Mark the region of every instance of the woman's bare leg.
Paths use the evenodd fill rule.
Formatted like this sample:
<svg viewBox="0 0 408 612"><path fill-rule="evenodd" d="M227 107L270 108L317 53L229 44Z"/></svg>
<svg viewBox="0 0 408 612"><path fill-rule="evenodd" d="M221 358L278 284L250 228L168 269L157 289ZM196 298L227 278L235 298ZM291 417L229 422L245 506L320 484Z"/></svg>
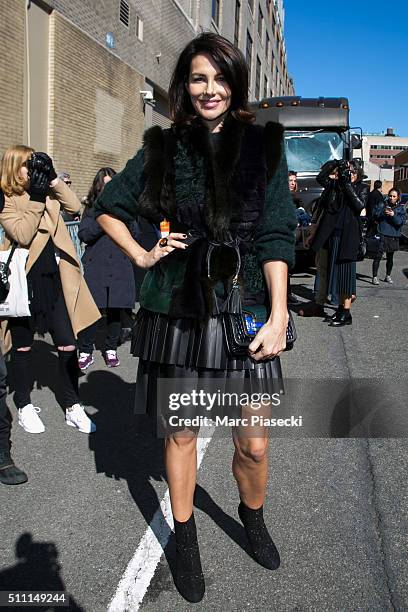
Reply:
<svg viewBox="0 0 408 612"><path fill-rule="evenodd" d="M197 534L193 511L193 499L196 482L197 462L197 437L196 432L182 431L166 438L165 449L165 462L174 522L176 545L176 559L175 584L180 593L188 602L195 603L202 600L205 590L205 582L202 570Z"/></svg>
<svg viewBox="0 0 408 612"><path fill-rule="evenodd" d="M191 516L193 509L193 497L196 484L197 462L197 435L193 432L187 432L183 431L172 435L166 438L165 447L165 463L172 509L173 515L176 520L180 522L187 521Z"/></svg>
<svg viewBox="0 0 408 612"><path fill-rule="evenodd" d="M266 428L259 428L259 437L249 437L247 432L241 431L237 428L233 429L233 438L235 449L232 466L232 470L238 486L240 497L244 504L250 508L255 509L260 508L264 503L268 474L268 459L267 455L268 439Z"/></svg>
<svg viewBox="0 0 408 612"><path fill-rule="evenodd" d="M276 570L280 564L280 556L265 524L263 514L263 506L265 498L268 472L268 459L267 455L268 441L267 428L263 427L253 428L236 428L232 431L235 448L233 463L233 473L237 482L241 501L238 508L238 513L244 526L255 560L264 567L271 570Z"/></svg>
<svg viewBox="0 0 408 612"><path fill-rule="evenodd" d="M352 297L348 297L342 296L342 304L344 309L350 310L352 302Z"/></svg>

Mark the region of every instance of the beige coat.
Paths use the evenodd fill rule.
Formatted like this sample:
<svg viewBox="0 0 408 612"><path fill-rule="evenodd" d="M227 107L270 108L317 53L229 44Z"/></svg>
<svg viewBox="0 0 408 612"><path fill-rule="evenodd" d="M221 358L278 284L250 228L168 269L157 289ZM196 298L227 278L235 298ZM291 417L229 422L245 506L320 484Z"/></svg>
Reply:
<svg viewBox="0 0 408 612"><path fill-rule="evenodd" d="M28 273L44 248L50 236L60 255L59 269L64 297L75 337L79 332L98 320L101 316L82 275L76 251L60 213L61 207L70 213L77 213L80 208L80 203L76 195L63 181L59 180L56 186L51 189L45 203L31 201L27 192L21 195L5 196L5 205L3 210L0 214L0 223L3 227L6 235L4 243L0 246L0 250L9 250L12 241L16 241L19 246L30 249L26 265L26 273ZM11 346L10 334L7 329L7 320L2 320L1 333L5 351L10 350Z"/></svg>

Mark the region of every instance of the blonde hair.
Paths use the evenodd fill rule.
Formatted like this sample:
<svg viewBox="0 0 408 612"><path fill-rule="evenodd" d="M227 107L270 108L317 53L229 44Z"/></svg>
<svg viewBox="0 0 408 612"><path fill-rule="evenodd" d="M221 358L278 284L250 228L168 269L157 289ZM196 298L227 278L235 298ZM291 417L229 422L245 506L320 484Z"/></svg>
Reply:
<svg viewBox="0 0 408 612"><path fill-rule="evenodd" d="M6 150L1 160L0 175L0 186L2 191L8 196L15 195L21 195L25 191L23 179L18 175L21 167L31 156L34 152L33 148L23 145L13 145Z"/></svg>

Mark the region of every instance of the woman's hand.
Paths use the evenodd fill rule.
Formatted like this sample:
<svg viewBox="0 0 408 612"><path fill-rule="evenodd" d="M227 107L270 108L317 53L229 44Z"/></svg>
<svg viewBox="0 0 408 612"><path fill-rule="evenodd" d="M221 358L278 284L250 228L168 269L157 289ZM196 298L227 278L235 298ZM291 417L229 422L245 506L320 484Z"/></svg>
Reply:
<svg viewBox="0 0 408 612"><path fill-rule="evenodd" d="M37 171L42 173L48 176L50 183L58 178L54 168L52 159L49 155L44 152L35 152L32 156L30 162L30 166L33 171Z"/></svg>
<svg viewBox="0 0 408 612"><path fill-rule="evenodd" d="M279 316L275 315L263 325L249 346L249 356L256 361L262 361L267 359L271 359L283 352L286 347L286 333L289 317L287 311Z"/></svg>
<svg viewBox="0 0 408 612"><path fill-rule="evenodd" d="M152 267L164 257L165 257L171 253L176 249L187 249L188 245L181 241L187 239L187 235L179 233L171 233L167 238L159 240L155 246L151 250L139 255L135 260L136 265L147 270Z"/></svg>
<svg viewBox="0 0 408 612"><path fill-rule="evenodd" d="M317 228L317 224L311 224L308 228L308 234L304 242L305 247L311 248L310 247L316 234Z"/></svg>
<svg viewBox="0 0 408 612"><path fill-rule="evenodd" d="M48 175L42 172L37 170L33 170L30 176L29 186L27 187L27 191L30 196L30 200L38 202L45 203L46 199L49 189L49 179Z"/></svg>

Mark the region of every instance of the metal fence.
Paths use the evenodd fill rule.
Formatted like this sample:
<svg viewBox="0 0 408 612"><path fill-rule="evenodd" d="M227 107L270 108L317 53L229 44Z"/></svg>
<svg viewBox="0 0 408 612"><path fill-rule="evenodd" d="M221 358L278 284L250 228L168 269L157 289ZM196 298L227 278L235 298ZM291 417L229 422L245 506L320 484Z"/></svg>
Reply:
<svg viewBox="0 0 408 612"><path fill-rule="evenodd" d="M69 222L65 222L69 234L74 244L78 257L80 261L84 252L84 245L80 241L78 237L78 232L80 221L71 221Z"/></svg>

